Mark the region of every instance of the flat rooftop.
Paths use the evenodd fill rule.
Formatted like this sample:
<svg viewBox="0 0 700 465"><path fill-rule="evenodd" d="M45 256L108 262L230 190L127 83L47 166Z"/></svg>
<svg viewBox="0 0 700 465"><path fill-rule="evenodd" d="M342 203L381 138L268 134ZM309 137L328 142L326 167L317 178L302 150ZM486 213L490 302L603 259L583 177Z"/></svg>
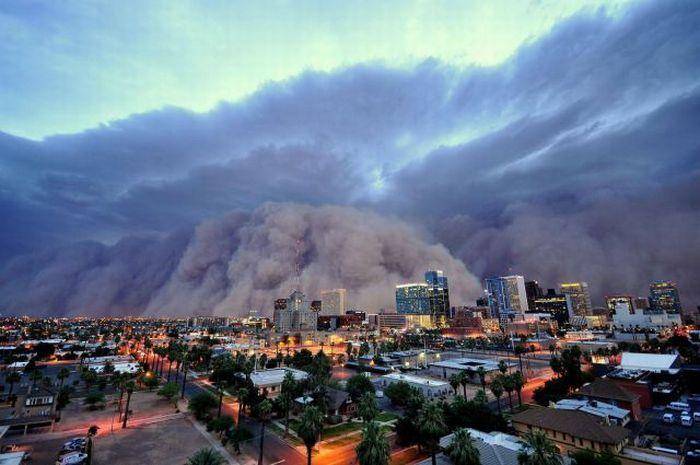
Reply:
<svg viewBox="0 0 700 465"><path fill-rule="evenodd" d="M309 374L303 371L291 368L277 368L273 369L252 372L250 376L251 380L256 387L261 387L281 384L287 372L291 372L294 377L294 379L298 381L306 379Z"/></svg>
<svg viewBox="0 0 700 465"><path fill-rule="evenodd" d="M457 358L455 359L444 360L430 363L429 366L433 366L461 370L465 370L470 368L476 371L479 367L483 367L487 372L497 370L498 369L499 360L489 359L463 358ZM515 366L516 363L508 360L504 360L508 366Z"/></svg>
<svg viewBox="0 0 700 465"><path fill-rule="evenodd" d="M406 382L410 384L414 384L423 386L436 387L442 387L449 386L448 382L439 380L431 379L414 375L405 374L399 373L389 373L391 374L384 375L380 378L396 381L402 381Z"/></svg>

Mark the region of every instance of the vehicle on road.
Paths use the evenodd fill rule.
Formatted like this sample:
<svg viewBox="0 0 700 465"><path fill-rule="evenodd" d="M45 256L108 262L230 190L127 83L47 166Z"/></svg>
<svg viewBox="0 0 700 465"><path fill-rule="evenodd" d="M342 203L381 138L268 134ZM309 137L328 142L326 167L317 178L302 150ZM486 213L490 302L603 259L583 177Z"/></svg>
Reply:
<svg viewBox="0 0 700 465"><path fill-rule="evenodd" d="M672 410L681 411L688 411L690 410L690 406L689 404L685 402L676 401L668 404L667 408Z"/></svg>
<svg viewBox="0 0 700 465"><path fill-rule="evenodd" d="M681 425L690 427L693 426L694 421L692 416L688 414L689 415L681 415L680 418Z"/></svg>
<svg viewBox="0 0 700 465"><path fill-rule="evenodd" d="M662 418L664 423L671 424L673 424L675 421L675 416L671 413L665 413Z"/></svg>
<svg viewBox="0 0 700 465"><path fill-rule="evenodd" d="M87 461L88 456L86 453L74 452L69 454L68 454L61 457L56 461L56 465L84 465Z"/></svg>

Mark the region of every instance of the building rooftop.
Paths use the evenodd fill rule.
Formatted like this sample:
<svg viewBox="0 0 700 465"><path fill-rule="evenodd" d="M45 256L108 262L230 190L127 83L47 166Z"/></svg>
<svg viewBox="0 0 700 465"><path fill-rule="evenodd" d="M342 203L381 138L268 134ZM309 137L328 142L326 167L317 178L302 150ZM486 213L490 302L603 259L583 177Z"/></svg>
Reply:
<svg viewBox="0 0 700 465"><path fill-rule="evenodd" d="M630 411L604 402L584 400L574 399L563 399L555 403L555 409L570 410L576 410L588 413L605 418L612 418L622 420L629 417Z"/></svg>
<svg viewBox="0 0 700 465"><path fill-rule="evenodd" d="M603 424L595 415L576 410L562 410L530 405L527 409L512 416L512 423L521 423L541 428L563 432L576 437L606 444L618 444L628 437L628 431L622 427Z"/></svg>
<svg viewBox="0 0 700 465"><path fill-rule="evenodd" d="M425 386L436 387L440 387L449 386L448 382L413 375L398 373L390 373L381 377L387 379L398 381L402 381L406 382L410 384L417 384Z"/></svg>
<svg viewBox="0 0 700 465"><path fill-rule="evenodd" d="M641 396L625 389L616 383L603 378L599 378L591 382L586 384L579 389L578 393L584 396L628 402L633 402Z"/></svg>
<svg viewBox="0 0 700 465"><path fill-rule="evenodd" d="M498 365L499 361L494 359L456 358L458 359L452 359L435 362L428 364L432 366L463 370L470 368L476 371L479 367L483 367L488 372L498 370ZM516 364L505 359L506 364L509 366L515 366Z"/></svg>
<svg viewBox="0 0 700 465"><path fill-rule="evenodd" d="M251 380L256 387L260 387L281 384L287 371L291 372L294 377L294 379L298 381L306 379L309 374L303 371L291 368L276 368L272 369L252 372L250 376Z"/></svg>
<svg viewBox="0 0 700 465"><path fill-rule="evenodd" d="M627 370L643 370L658 373L662 371L667 371L673 374L678 373L680 366L680 357L676 354L658 354L640 353L624 352L621 359L620 368Z"/></svg>

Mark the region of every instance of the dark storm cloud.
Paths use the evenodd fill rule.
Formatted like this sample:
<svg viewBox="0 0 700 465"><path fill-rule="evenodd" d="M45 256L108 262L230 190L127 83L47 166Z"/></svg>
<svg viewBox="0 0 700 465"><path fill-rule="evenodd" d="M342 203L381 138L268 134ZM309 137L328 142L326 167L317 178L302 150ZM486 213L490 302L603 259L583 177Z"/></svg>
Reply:
<svg viewBox="0 0 700 465"><path fill-rule="evenodd" d="M394 281L412 276L437 255L425 253L410 257L408 269L373 262L373 254L388 260L401 255L386 248L395 239L424 251L440 240L478 276L518 271L552 286L565 279L589 280L598 299L605 292L643 292L650 279L677 279L685 303L700 302L698 258L700 149L700 6L695 2L643 2L614 19L603 10L580 14L560 23L547 36L526 45L499 67L459 69L430 59L412 69L392 69L369 63L329 73L308 72L288 81L270 84L240 103L224 103L202 115L173 107L134 116L78 134L55 136L38 143L0 134L0 214L7 220L1 234L4 260L21 252L35 252L9 261L2 275L1 289L37 290L29 301L17 292L6 292L0 302L16 311L49 308L56 311L148 309L149 313L258 307L269 310L269 302L292 284L288 273L295 242L281 239L295 230L314 245L303 273L308 287L345 285L355 290L362 305L387 305ZM473 278L442 254L437 261L448 264L463 297L473 298ZM392 217L385 221L374 215L325 205L356 205ZM329 247L328 240L355 245L357 254ZM80 239L117 243L112 247L90 242L60 248ZM258 207L267 201L305 204L284 207ZM393 214L417 226L420 234L399 222Z"/></svg>

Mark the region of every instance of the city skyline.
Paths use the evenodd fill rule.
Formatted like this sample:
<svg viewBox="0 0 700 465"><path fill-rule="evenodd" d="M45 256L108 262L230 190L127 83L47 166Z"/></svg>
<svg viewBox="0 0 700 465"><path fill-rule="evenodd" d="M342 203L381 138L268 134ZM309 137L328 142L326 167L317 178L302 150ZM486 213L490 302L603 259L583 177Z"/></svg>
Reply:
<svg viewBox="0 0 700 465"><path fill-rule="evenodd" d="M4 34L0 54L0 216L6 219L0 232L0 310L5 314L58 315L181 315L238 311L269 312L275 299L288 294L297 282L312 296L325 289L346 288L358 307L378 309L392 305L395 284L420 279L426 268L440 268L450 277L450 301L471 302L483 295L483 278L517 274L555 286L570 281L587 283L594 303L619 292L646 297L651 280L671 280L677 284L684 307L694 310L700 302L700 214L698 210L700 93L700 4L691 1L591 2L444 2L429 8L420 4L356 4L335 8L314 2L229 5L225 3L147 2L134 6L10 1L0 6Z"/></svg>

